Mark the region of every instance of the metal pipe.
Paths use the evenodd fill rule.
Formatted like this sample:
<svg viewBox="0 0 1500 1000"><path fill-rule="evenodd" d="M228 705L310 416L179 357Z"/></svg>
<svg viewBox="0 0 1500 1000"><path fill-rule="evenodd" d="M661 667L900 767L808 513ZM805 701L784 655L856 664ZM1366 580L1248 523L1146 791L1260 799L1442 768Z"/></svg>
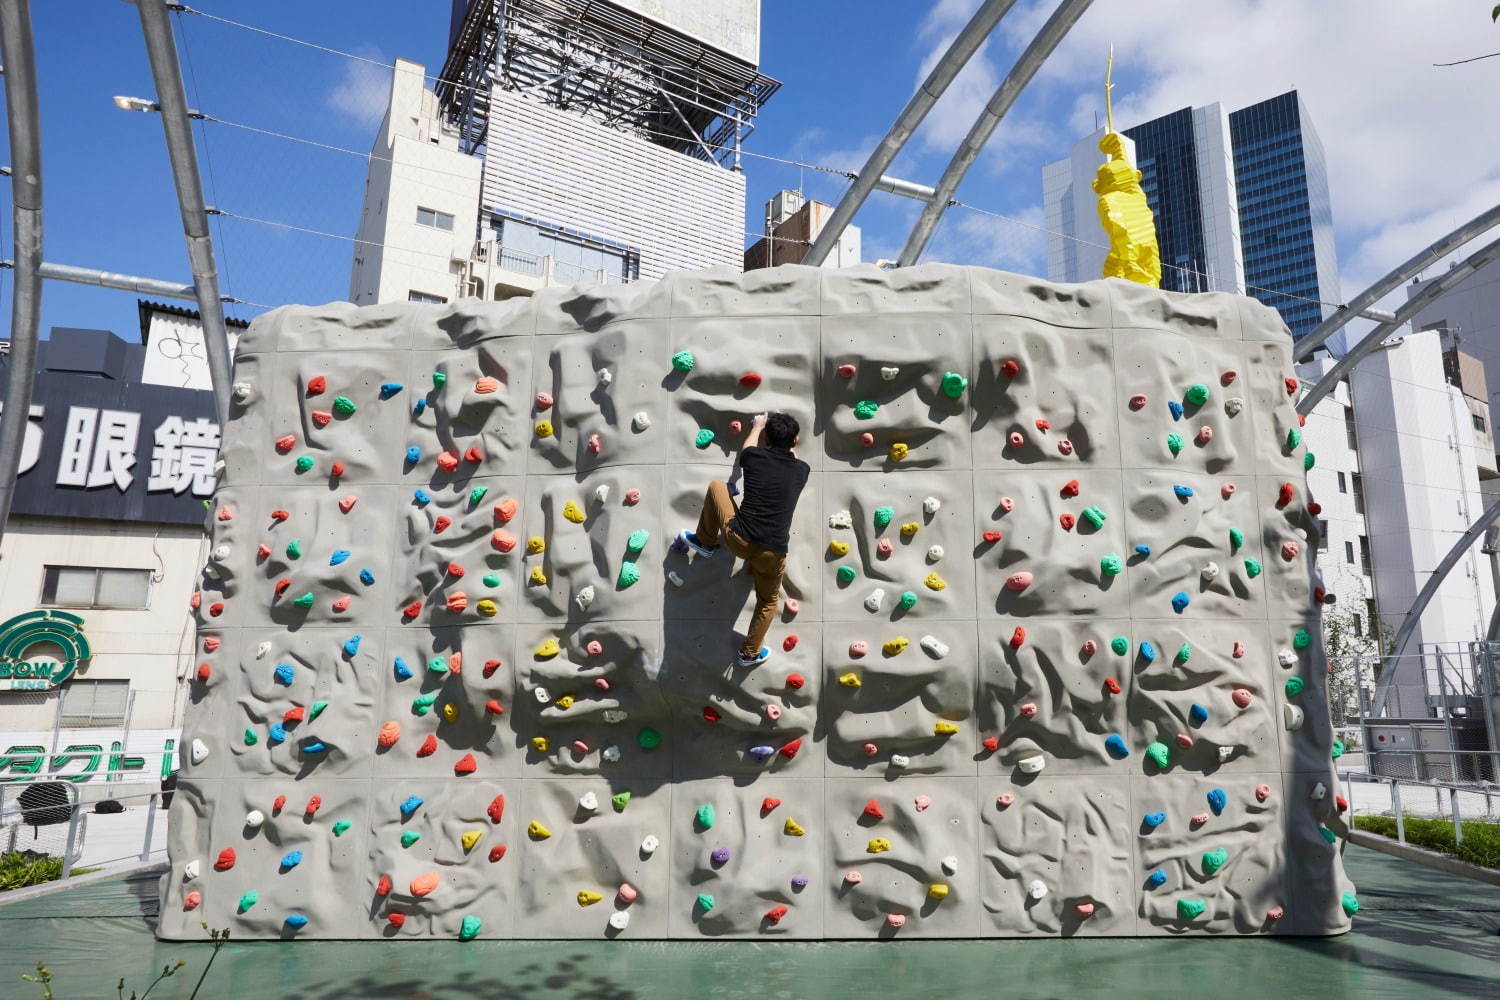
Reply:
<svg viewBox="0 0 1500 1000"><path fill-rule="evenodd" d="M40 266L43 246L42 189L39 114L33 41L29 0L0 0L0 64L3 68L9 142L12 160L13 241L16 259L5 408L0 413L0 540L11 510L29 416L38 352L41 290Z"/></svg>
<svg viewBox="0 0 1500 1000"><path fill-rule="evenodd" d="M1297 405L1297 413L1304 415L1310 413L1316 404L1330 392L1353 366L1380 347L1387 338L1430 303L1489 262L1500 258L1500 239L1488 244L1426 286L1397 310L1392 320L1372 329L1355 345L1313 386Z"/></svg>
<svg viewBox="0 0 1500 1000"><path fill-rule="evenodd" d="M1013 5L1014 0L987 0L958 34L876 147L848 190L844 194L804 260L805 264L819 266L825 261L856 213L891 163L962 68L972 57L996 25Z"/></svg>
<svg viewBox="0 0 1500 1000"><path fill-rule="evenodd" d="M42 262L38 269L40 278L128 291L159 297L196 301L196 294L193 285L165 281L120 273L48 262ZM16 262L9 260L0 260L0 268L13 268ZM226 296L223 301L236 301Z"/></svg>
<svg viewBox="0 0 1500 1000"><path fill-rule="evenodd" d="M1093 0L1063 0L1012 67L974 123L947 166L923 212L914 226L898 259L898 266L909 266L916 263L931 238L963 179L1000 123L1036 72L1091 4Z"/></svg>
<svg viewBox="0 0 1500 1000"><path fill-rule="evenodd" d="M1500 519L1500 500L1497 500L1466 530L1435 569L1411 606L1395 637L1392 654L1393 658L1401 656L1424 611L1448 574L1459 562L1473 543L1482 536L1486 528ZM1377 690L1377 703L1383 689L1389 686L1387 677L1383 676ZM1386 671L1387 676L1394 671Z"/></svg>
<svg viewBox="0 0 1500 1000"><path fill-rule="evenodd" d="M137 0L137 6L156 90L156 96L179 205L202 326L217 415L221 427L228 419L231 361L216 268L182 78L166 0Z"/></svg>
<svg viewBox="0 0 1500 1000"><path fill-rule="evenodd" d="M1405 281L1478 236L1500 224L1500 205L1496 205L1428 246L1381 278L1294 344L1294 360L1305 360L1354 317L1380 312L1369 308Z"/></svg>
<svg viewBox="0 0 1500 1000"><path fill-rule="evenodd" d="M874 183L873 188L892 194L926 202L935 195L935 189L931 187L914 182L888 176L881 176Z"/></svg>

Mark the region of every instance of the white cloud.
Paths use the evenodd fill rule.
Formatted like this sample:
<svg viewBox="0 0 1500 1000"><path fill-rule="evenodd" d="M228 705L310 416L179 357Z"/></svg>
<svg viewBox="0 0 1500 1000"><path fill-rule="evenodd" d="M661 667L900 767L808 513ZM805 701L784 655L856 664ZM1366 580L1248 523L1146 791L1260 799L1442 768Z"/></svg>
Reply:
<svg viewBox="0 0 1500 1000"><path fill-rule="evenodd" d="M349 117L353 123L362 127L374 127L383 119L389 102L392 70L389 65L378 65L360 60L348 59L344 64L338 81L326 97L326 106ZM366 45L356 49L355 53L367 59L386 61L382 53L373 47Z"/></svg>

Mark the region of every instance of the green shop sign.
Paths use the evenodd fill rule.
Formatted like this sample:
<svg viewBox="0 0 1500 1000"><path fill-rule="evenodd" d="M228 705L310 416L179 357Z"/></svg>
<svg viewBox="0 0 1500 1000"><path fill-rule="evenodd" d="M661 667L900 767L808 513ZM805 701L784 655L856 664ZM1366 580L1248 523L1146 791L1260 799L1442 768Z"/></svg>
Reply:
<svg viewBox="0 0 1500 1000"><path fill-rule="evenodd" d="M79 665L90 658L91 650L82 629L85 620L80 616L57 610L38 610L16 616L0 625L0 690L42 690L59 685L71 677ZM53 650L61 650L61 657L56 656Z"/></svg>

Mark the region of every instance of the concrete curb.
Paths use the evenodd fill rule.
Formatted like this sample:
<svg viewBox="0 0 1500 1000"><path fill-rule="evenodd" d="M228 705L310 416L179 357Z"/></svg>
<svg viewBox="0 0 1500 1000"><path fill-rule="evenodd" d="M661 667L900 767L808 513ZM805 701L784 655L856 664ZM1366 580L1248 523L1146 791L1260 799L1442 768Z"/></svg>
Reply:
<svg viewBox="0 0 1500 1000"><path fill-rule="evenodd" d="M1500 870L1491 869L1460 860L1441 853L1361 830L1351 830L1348 837L1350 843L1437 870L1500 887Z"/></svg>
<svg viewBox="0 0 1500 1000"><path fill-rule="evenodd" d="M134 861L104 868L98 871L64 880L58 880L16 890L0 892L0 907L10 904L38 898L80 886L145 874L166 872L167 864L164 860L149 860L144 862Z"/></svg>

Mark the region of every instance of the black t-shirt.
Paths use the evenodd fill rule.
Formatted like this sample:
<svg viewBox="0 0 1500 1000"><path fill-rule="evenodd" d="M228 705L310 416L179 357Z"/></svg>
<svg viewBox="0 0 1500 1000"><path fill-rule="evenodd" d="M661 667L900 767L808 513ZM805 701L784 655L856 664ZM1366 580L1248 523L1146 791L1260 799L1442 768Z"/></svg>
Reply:
<svg viewBox="0 0 1500 1000"><path fill-rule="evenodd" d="M766 447L752 447L742 452L740 461L744 474L743 500L729 526L750 543L784 554L788 551L790 526L798 499L809 477L810 467L789 450Z"/></svg>

